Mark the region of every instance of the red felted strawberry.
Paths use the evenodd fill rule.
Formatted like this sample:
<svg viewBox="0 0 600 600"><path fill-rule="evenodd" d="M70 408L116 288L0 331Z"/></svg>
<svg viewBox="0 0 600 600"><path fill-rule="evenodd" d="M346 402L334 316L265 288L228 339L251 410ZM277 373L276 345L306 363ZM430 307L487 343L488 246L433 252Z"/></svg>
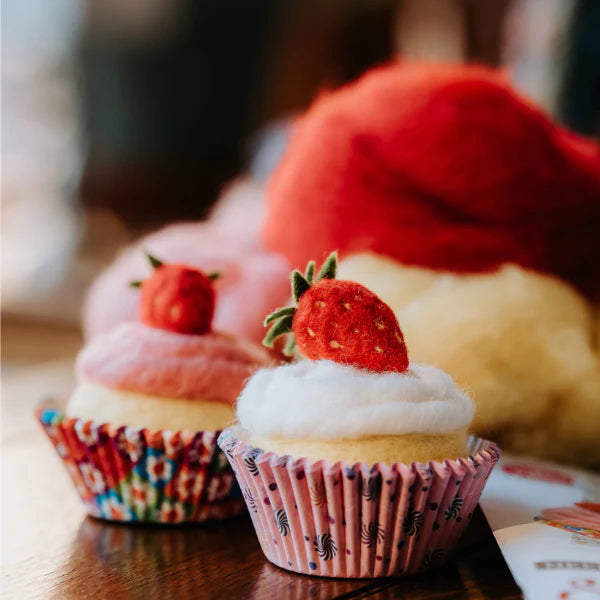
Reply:
<svg viewBox="0 0 600 600"><path fill-rule="evenodd" d="M338 253L334 252L325 261L314 283L315 262L310 260L304 275L297 270L292 273L292 293L298 306L279 308L265 319L265 325L273 324L262 343L271 348L275 339L282 335L292 334L283 352L290 355L296 343L304 355L312 360L327 359L377 372L393 371L402 372L408 368L408 356L402 333L393 311L372 292L356 282L335 280Z"/></svg>
<svg viewBox="0 0 600 600"><path fill-rule="evenodd" d="M218 276L218 272L207 275L199 270L183 264L165 264L148 253L147 257L154 269L152 276L141 282L131 282L133 286L141 288L140 305L141 321L149 326L186 334L201 334L210 332L216 299L212 283Z"/></svg>

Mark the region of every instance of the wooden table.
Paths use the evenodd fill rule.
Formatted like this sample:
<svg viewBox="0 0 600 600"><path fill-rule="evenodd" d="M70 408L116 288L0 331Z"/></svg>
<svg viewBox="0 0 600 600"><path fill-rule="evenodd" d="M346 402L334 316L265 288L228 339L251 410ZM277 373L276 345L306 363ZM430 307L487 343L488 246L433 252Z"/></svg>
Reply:
<svg viewBox="0 0 600 600"><path fill-rule="evenodd" d="M511 576L482 514L478 510L459 546L454 560L441 570L430 574L385 580L334 580L294 575L271 565L262 555L249 518L245 516L226 522L183 527L150 527L113 525L87 517L60 461L32 415L35 403L49 391L62 392L70 386L70 357L63 361L37 366L33 365L10 369L3 382L2 411L2 599L25 600L31 598L66 600L138 598L143 600L184 599L306 599L359 598L429 600L517 599L523 597Z"/></svg>

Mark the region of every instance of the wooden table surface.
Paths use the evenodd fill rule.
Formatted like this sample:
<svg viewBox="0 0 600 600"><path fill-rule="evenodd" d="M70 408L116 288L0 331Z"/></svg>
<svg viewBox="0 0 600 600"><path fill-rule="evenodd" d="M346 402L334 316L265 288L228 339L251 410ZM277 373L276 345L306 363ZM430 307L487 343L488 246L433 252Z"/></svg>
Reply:
<svg viewBox="0 0 600 600"><path fill-rule="evenodd" d="M2 599L114 599L127 598L149 600L171 598L313 599L354 598L433 600L517 599L523 597L512 578L481 512L477 511L451 562L441 570L423 575L383 580L334 580L296 575L279 569L266 561L255 537L249 517L243 516L227 522L181 527L146 527L109 524L87 517L60 461L32 414L35 404L47 393L63 393L70 385L71 357L48 364L11 366L3 378L2 411Z"/></svg>

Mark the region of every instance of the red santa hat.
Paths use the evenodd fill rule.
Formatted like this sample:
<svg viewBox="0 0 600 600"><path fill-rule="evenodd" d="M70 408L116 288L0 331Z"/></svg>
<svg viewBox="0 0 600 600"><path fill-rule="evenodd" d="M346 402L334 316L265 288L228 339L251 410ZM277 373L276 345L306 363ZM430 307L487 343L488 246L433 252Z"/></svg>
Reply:
<svg viewBox="0 0 600 600"><path fill-rule="evenodd" d="M508 262L563 277L589 294L600 294L600 278L595 275L600 261L600 150L595 144L553 124L540 110L515 93L500 73L480 66L411 64L395 63L371 71L356 82L319 99L297 123L287 151L269 184L267 219L264 234L268 246L283 253L298 267L336 247L343 254L366 249L390 256L406 264L459 272L487 271Z"/></svg>

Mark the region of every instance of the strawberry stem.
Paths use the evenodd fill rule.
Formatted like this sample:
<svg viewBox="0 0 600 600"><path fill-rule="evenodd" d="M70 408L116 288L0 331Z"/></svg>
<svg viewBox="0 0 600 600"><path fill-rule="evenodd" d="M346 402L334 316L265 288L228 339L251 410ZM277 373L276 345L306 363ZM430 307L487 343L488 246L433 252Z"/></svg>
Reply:
<svg viewBox="0 0 600 600"><path fill-rule="evenodd" d="M138 281L133 281L129 282L129 286L135 288L140 288L143 282L142 280L136 280Z"/></svg>
<svg viewBox="0 0 600 600"><path fill-rule="evenodd" d="M222 273L218 271L215 271L208 274L208 278L212 281L214 281L222 276Z"/></svg>

